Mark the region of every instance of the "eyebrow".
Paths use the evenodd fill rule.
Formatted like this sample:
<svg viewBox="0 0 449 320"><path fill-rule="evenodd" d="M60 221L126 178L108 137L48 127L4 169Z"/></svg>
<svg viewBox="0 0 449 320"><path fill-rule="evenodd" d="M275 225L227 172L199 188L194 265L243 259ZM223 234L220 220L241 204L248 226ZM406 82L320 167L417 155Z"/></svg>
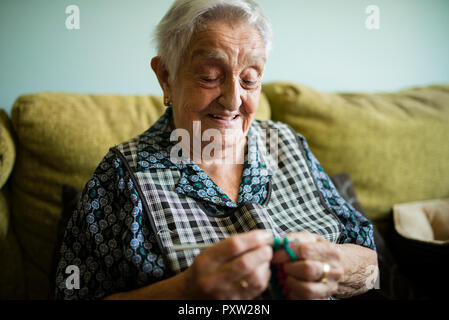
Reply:
<svg viewBox="0 0 449 320"><path fill-rule="evenodd" d="M203 49L199 49L197 50L196 50L192 53L191 57L193 60L196 56L200 56L213 60L227 61L227 57L223 54L219 52L215 51L211 51Z"/></svg>
<svg viewBox="0 0 449 320"><path fill-rule="evenodd" d="M212 51L204 49L197 49L199 50L195 50L192 54L191 57L192 61L196 56L201 56L211 60L222 61L220 62L225 62L228 60L227 56L217 51ZM252 55L249 59L250 64L251 63L257 63L261 61L265 63L266 59L265 56L259 55Z"/></svg>

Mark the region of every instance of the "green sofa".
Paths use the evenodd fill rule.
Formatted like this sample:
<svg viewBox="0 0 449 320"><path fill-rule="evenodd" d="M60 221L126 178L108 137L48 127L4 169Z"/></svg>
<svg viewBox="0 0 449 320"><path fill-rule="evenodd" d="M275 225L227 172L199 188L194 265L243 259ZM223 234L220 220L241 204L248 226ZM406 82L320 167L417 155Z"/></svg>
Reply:
<svg viewBox="0 0 449 320"><path fill-rule="evenodd" d="M46 299L50 297L51 270L57 232L62 210L62 185L71 185L81 190L101 159L110 147L141 133L149 127L164 111L161 97L102 95L44 92L19 96L9 116L2 109L0 132L0 299ZM437 85L391 93L324 93L297 83L278 82L264 84L257 118L286 122L306 137L313 152L330 175L342 172L349 173L359 200L367 215L383 233L391 226L391 211L394 204L414 201L449 198L449 97L449 85Z"/></svg>

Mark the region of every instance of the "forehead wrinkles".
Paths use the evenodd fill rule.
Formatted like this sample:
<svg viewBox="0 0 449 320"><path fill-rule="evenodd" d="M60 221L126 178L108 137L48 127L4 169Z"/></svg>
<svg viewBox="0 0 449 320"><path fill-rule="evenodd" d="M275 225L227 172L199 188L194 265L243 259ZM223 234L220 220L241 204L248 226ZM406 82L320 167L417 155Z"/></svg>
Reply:
<svg viewBox="0 0 449 320"><path fill-rule="evenodd" d="M199 49L193 51L191 57L192 62L196 59L206 59L210 61L217 62L222 64L239 65L241 64L246 65L264 65L265 59L263 55L255 53L246 55L241 51L239 55L237 49L235 54L226 54L224 51L215 49Z"/></svg>
<svg viewBox="0 0 449 320"><path fill-rule="evenodd" d="M256 63L260 64L265 62L265 52L262 38L256 28L248 25L242 25L235 27L226 24L222 24L217 26L213 25L205 29L198 31L193 37L189 52L191 62L195 59L202 58L231 65L248 64Z"/></svg>

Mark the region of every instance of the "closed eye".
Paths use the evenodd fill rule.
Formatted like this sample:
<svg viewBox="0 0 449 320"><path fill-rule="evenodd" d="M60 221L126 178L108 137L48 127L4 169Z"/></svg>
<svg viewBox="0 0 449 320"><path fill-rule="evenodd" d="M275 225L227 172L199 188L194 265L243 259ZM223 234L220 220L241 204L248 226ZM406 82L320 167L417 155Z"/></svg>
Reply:
<svg viewBox="0 0 449 320"><path fill-rule="evenodd" d="M242 81L245 86L250 88L253 87L257 86L258 82L258 81L242 80Z"/></svg>
<svg viewBox="0 0 449 320"><path fill-rule="evenodd" d="M218 77L200 77L199 80L199 84L205 88L215 88L220 84L220 80L222 80Z"/></svg>
<svg viewBox="0 0 449 320"><path fill-rule="evenodd" d="M209 83L214 83L212 82L218 81L218 78L202 78L202 80Z"/></svg>

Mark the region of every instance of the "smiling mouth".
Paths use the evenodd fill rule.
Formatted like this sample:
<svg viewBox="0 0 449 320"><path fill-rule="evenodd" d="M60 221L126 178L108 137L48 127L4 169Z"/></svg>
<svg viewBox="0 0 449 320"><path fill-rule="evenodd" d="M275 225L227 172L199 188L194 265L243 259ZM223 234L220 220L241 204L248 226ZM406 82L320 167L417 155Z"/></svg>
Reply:
<svg viewBox="0 0 449 320"><path fill-rule="evenodd" d="M236 119L240 116L238 114L233 116L227 116L212 114L208 114L208 116L214 119L227 121L231 121Z"/></svg>

